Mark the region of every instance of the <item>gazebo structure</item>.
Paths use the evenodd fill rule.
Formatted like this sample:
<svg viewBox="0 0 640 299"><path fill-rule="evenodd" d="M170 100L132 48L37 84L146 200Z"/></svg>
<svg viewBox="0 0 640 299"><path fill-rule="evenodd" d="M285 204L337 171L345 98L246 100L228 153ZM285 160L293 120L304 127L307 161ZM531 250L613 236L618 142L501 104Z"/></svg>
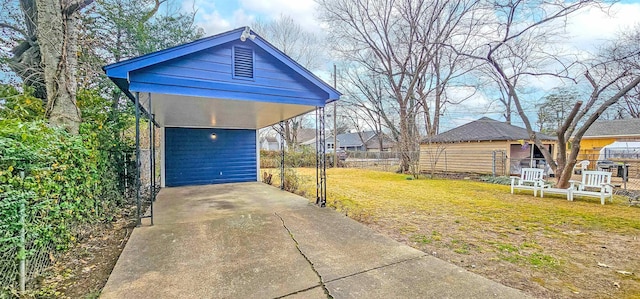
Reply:
<svg viewBox="0 0 640 299"><path fill-rule="evenodd" d="M340 93L262 38L247 28L240 28L185 44L105 66L104 70L109 78L136 104L136 197L138 208L138 224L141 218L150 217L153 225L153 203L156 193L155 129L160 129L160 187L167 187L256 181L260 179L260 161L257 129L279 124L284 125L282 121L316 110L317 152L316 203L321 206L326 205L325 126L325 105L339 99ZM140 117L149 118L150 146L149 164L151 175L150 193L151 213L146 216L141 216L140 149ZM283 175L285 153L282 145L281 171ZM284 175L281 176L281 189L284 185Z"/></svg>

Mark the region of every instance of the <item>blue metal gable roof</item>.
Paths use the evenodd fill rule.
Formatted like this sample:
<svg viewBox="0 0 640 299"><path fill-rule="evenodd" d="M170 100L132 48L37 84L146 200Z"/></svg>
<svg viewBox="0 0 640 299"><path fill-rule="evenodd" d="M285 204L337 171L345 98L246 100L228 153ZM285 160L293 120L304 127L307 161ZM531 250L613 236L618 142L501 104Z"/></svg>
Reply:
<svg viewBox="0 0 640 299"><path fill-rule="evenodd" d="M316 106L323 106L327 103L339 99L340 93L336 90L259 36L240 42L240 37L245 28L244 27L213 36L102 67L107 74L131 99L135 91L155 93L255 101ZM251 80L235 80L232 75L232 56L233 46L252 50L255 54L255 78Z"/></svg>

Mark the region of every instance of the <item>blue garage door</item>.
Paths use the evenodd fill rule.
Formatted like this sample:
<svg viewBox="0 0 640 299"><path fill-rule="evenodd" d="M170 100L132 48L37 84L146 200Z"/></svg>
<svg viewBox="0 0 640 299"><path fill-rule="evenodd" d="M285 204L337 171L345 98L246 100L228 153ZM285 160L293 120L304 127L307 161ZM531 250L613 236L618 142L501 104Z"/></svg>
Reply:
<svg viewBox="0 0 640 299"><path fill-rule="evenodd" d="M181 128L165 128L165 164L166 186L178 186L257 181L256 138L256 130L218 129Z"/></svg>

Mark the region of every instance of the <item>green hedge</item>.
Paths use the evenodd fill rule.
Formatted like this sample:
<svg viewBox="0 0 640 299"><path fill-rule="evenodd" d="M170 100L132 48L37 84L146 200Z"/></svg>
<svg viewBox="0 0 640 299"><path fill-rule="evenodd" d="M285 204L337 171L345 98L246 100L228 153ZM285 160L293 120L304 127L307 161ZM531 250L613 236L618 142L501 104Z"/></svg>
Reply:
<svg viewBox="0 0 640 299"><path fill-rule="evenodd" d="M306 147L299 150L293 151L285 151L285 166L294 168L301 167L316 167L316 154L310 148L306 148ZM261 150L260 155L261 155L260 166L263 168L275 168L279 167L281 159L281 151L271 151Z"/></svg>
<svg viewBox="0 0 640 299"><path fill-rule="evenodd" d="M19 218L21 205L25 203L27 241L33 244L53 244L59 249L64 249L75 239L71 228L76 224L112 218L113 207L122 202L122 190L120 185L121 151L130 147L121 136L122 128L127 126L126 122L116 116L118 112L107 109L110 102L91 92L79 92L78 101L84 117L79 136L71 135L63 130L50 127L44 119L41 109L24 109L38 100L10 88L0 86L0 94L5 103L0 112L0 165L0 247L14 246L21 227L15 220Z"/></svg>

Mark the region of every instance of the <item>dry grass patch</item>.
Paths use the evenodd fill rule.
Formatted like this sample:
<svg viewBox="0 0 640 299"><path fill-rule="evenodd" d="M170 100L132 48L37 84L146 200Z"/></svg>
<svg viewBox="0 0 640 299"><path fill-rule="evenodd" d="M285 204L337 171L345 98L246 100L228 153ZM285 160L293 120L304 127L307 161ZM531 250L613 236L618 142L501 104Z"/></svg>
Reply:
<svg viewBox="0 0 640 299"><path fill-rule="evenodd" d="M537 296L552 298L632 298L640 296L640 208L628 207L625 200L616 197L613 204L600 205L599 199L581 198L573 202L557 197L537 198L525 191L511 196L508 186L462 180L427 179L409 180L406 175L355 169L328 169L327 204L349 216L397 240L495 280ZM315 169L297 169L302 178L301 189L310 199L315 200Z"/></svg>

